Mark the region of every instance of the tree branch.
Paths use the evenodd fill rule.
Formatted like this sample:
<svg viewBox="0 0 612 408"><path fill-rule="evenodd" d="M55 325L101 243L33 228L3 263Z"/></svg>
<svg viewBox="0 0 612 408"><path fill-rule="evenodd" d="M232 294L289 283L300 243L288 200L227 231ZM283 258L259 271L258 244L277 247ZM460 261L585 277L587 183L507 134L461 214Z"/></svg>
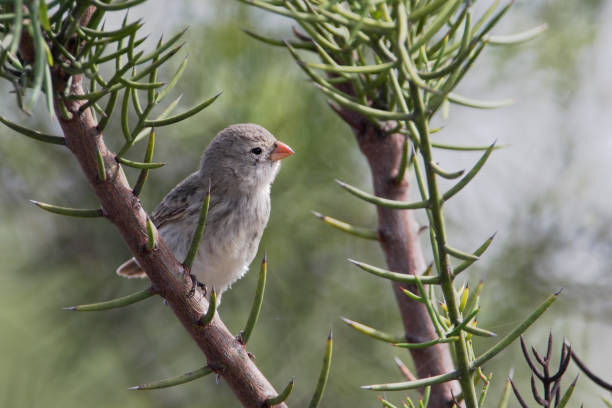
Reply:
<svg viewBox="0 0 612 408"><path fill-rule="evenodd" d="M399 183L395 182L400 165L405 135L397 134L386 134L384 129L374 124L367 119L344 108L339 108L344 111L343 119L351 117L350 125L354 132L360 149L368 161L371 171L375 194L380 197L401 201L409 201L409 182L405 179ZM427 268L419 241L419 228L412 210L396 210L377 206L379 236L389 270L410 274L420 274ZM393 287L405 330L406 341L415 343L428 341L437 338L424 304L413 301L402 292L403 287L417 294L417 288L413 285L393 283ZM427 348L410 350L418 377L423 378L455 371L447 344L438 344ZM452 407L454 403L454 396L461 392L457 381L453 381L433 386L431 394L429 407L438 408ZM360 126L354 125L359 117Z"/></svg>
<svg viewBox="0 0 612 408"><path fill-rule="evenodd" d="M57 95L63 95L66 86L65 75L60 68L54 68L53 81L55 93L55 108L68 147L76 157L88 181L98 198L105 216L114 224L135 257L146 272L156 293L164 298L207 358L208 366L225 380L244 407L261 408L266 400L279 395L250 359L245 348L228 330L217 314L205 327L197 322L208 309L208 301L198 292L192 297L187 296L191 286L190 281L185 279L183 268L160 237L154 250L147 251L147 215L134 195L120 166L115 159L115 154L107 148L89 109L79 113L79 109L84 101L67 101ZM69 91L69 95L83 95L81 76L73 76ZM100 179L98 169L98 153L102 159L106 173L105 181ZM70 119L63 117L61 103L72 115ZM283 402L276 407L286 407Z"/></svg>

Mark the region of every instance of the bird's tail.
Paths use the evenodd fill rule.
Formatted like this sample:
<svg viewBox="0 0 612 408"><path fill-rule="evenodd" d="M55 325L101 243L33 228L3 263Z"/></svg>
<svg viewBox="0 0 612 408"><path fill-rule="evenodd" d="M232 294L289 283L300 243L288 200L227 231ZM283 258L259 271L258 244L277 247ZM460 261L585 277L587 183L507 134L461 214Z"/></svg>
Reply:
<svg viewBox="0 0 612 408"><path fill-rule="evenodd" d="M132 258L122 264L117 268L116 273L121 276L127 278L144 278L148 276L146 274L138 263L135 258Z"/></svg>

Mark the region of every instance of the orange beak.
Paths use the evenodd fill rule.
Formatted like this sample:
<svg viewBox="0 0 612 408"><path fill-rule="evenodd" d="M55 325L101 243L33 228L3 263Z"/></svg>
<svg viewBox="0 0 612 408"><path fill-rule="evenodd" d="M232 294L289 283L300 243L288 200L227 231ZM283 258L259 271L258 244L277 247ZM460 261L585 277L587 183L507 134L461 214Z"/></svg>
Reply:
<svg viewBox="0 0 612 408"><path fill-rule="evenodd" d="M287 144L277 141L275 144L275 148L270 155L270 159L273 161L277 161L287 157L295 153L294 152Z"/></svg>

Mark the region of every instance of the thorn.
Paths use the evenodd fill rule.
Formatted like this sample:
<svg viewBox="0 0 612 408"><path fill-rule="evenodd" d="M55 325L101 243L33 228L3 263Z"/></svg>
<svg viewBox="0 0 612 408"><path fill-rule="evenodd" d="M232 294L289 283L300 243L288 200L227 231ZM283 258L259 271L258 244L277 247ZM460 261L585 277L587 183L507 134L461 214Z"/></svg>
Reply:
<svg viewBox="0 0 612 408"><path fill-rule="evenodd" d="M70 307L66 307L60 309L62 310L71 310L73 311L77 310L76 306L72 306Z"/></svg>
<svg viewBox="0 0 612 408"><path fill-rule="evenodd" d="M139 390L140 388L139 384L138 386L129 387L128 390Z"/></svg>
<svg viewBox="0 0 612 408"><path fill-rule="evenodd" d="M359 265L360 263L360 262L350 258L347 258L347 260L351 263L355 265Z"/></svg>
<svg viewBox="0 0 612 408"><path fill-rule="evenodd" d="M332 328L330 327L328 336L328 340L331 340L333 336L332 335Z"/></svg>
<svg viewBox="0 0 612 408"><path fill-rule="evenodd" d="M557 296L561 294L564 289L564 287L562 287L553 295Z"/></svg>
<svg viewBox="0 0 612 408"><path fill-rule="evenodd" d="M325 218L324 217L322 214L314 210L311 210L312 214L317 217L321 219Z"/></svg>

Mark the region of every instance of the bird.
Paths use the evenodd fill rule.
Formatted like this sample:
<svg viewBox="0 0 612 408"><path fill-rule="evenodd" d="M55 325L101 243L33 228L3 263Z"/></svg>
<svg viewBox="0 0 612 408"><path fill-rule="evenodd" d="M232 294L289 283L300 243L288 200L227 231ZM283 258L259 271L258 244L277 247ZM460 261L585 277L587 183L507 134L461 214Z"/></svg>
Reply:
<svg viewBox="0 0 612 408"><path fill-rule="evenodd" d="M268 222L271 208L270 195L271 186L280 168L280 160L292 155L294 151L286 144L277 140L269 131L258 125L249 123L231 125L218 133L203 152L199 168L183 180L169 192L151 214L151 220L178 261L182 262L188 253L199 218L202 204L210 188L210 202L204 232L190 271L194 278L206 288L214 288L219 303L223 292L244 275L256 254L261 237ZM118 275L129 278L143 278L147 276L134 257L119 266L116 271Z"/></svg>

